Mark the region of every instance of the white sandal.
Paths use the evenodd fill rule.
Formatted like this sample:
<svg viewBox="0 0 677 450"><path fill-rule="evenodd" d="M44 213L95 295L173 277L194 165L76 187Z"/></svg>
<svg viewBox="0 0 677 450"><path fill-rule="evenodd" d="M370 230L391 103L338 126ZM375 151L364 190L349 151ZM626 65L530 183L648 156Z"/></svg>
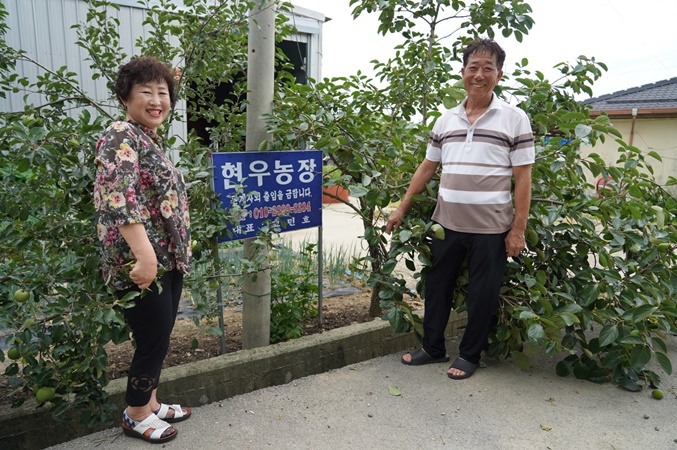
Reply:
<svg viewBox="0 0 677 450"><path fill-rule="evenodd" d="M185 408L178 404L170 405L161 403L159 409L152 412L159 418L169 423L174 423L182 421L188 419L191 415L191 409L186 407ZM174 412L173 416L170 416L170 411Z"/></svg>
<svg viewBox="0 0 677 450"><path fill-rule="evenodd" d="M147 418L140 422L135 421L128 416L125 409L123 412L123 420L122 429L125 435L131 437L138 438L151 443L163 443L173 439L177 436L178 431L168 423L160 419L154 414L149 415ZM174 432L165 436L162 435L169 429L174 430Z"/></svg>

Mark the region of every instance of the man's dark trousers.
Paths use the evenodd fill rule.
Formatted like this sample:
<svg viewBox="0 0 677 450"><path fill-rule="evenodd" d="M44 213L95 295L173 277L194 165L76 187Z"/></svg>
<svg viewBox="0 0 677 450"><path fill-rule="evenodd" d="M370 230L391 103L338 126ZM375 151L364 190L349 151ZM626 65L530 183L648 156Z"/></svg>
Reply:
<svg viewBox="0 0 677 450"><path fill-rule="evenodd" d="M507 232L498 234L474 234L457 232L444 228L445 236L442 240L433 238L431 246L432 258L432 266L426 278L423 349L432 357L443 357L446 353L444 332L454 303L454 291L459 273L466 258L469 274L468 294L467 299L468 323L459 346L460 358L477 365L482 351L485 347L492 324L492 316L496 308L507 261L505 242Z"/></svg>

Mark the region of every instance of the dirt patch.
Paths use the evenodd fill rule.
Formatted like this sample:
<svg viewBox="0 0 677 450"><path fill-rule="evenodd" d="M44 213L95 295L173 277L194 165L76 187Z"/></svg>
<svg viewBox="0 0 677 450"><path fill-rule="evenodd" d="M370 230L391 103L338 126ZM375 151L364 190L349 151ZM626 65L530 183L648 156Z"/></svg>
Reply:
<svg viewBox="0 0 677 450"><path fill-rule="evenodd" d="M212 324L202 323L198 328L191 319L179 319L176 324L172 334L169 352L163 364L165 368L219 356L221 346L219 337L206 333ZM311 335L344 326L374 320L368 314L371 292L361 292L349 295L330 297L323 299L323 321L321 326L317 318L307 321L304 325L303 335ZM235 306L228 306L224 312L224 320L226 335L226 354L242 350L242 309ZM109 365L111 370L108 376L112 379L127 376L127 370L133 354L133 346L129 341L119 345L107 344L106 349L109 356Z"/></svg>

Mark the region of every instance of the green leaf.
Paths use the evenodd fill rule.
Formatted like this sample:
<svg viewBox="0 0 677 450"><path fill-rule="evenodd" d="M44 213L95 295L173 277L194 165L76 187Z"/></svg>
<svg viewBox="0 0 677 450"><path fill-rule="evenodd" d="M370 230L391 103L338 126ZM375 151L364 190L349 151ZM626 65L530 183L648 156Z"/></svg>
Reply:
<svg viewBox="0 0 677 450"><path fill-rule="evenodd" d="M359 198L364 196L368 193L368 189L362 186L358 185L351 185L350 188L350 196L353 197Z"/></svg>
<svg viewBox="0 0 677 450"><path fill-rule="evenodd" d="M628 360L631 365L635 370L640 371L644 369L646 365L651 359L651 353L650 349L646 346L637 346L632 349Z"/></svg>
<svg viewBox="0 0 677 450"><path fill-rule="evenodd" d="M559 316L563 319L567 326L571 326L575 324L580 322L578 318L575 314L567 312L564 313L559 314Z"/></svg>
<svg viewBox="0 0 677 450"><path fill-rule="evenodd" d="M532 340L537 341L541 340L545 338L545 333L543 327L539 324L533 324L529 327L528 332L528 337Z"/></svg>
<svg viewBox="0 0 677 450"><path fill-rule="evenodd" d="M672 375L672 365L670 359L665 354L660 352L656 352L655 355L657 361L662 370L668 375Z"/></svg>
<svg viewBox="0 0 677 450"><path fill-rule="evenodd" d="M582 124L577 124L575 128L575 133L577 138L579 139L583 139L590 135L592 131L592 127Z"/></svg>
<svg viewBox="0 0 677 450"><path fill-rule="evenodd" d="M548 299L542 297L538 299L539 304L542 306L547 314L551 314L552 313L554 309L551 303Z"/></svg>
<svg viewBox="0 0 677 450"><path fill-rule="evenodd" d="M221 330L218 326L211 326L208 331L209 334L216 336L220 336L223 334Z"/></svg>
<svg viewBox="0 0 677 450"><path fill-rule="evenodd" d="M651 338L652 343L657 347L664 353L668 353L667 346L664 340L660 338L654 337L655 338Z"/></svg>
<svg viewBox="0 0 677 450"><path fill-rule="evenodd" d="M612 325L606 325L601 329L599 336L599 343L600 347L604 347L614 342L618 338L619 332L616 326Z"/></svg>
<svg viewBox="0 0 677 450"><path fill-rule="evenodd" d="M120 300L123 302L127 302L133 299L141 296L141 293L137 291L132 291L125 294L125 296ZM135 305L129 305L133 307Z"/></svg>
<svg viewBox="0 0 677 450"><path fill-rule="evenodd" d="M644 340L640 337L627 335L620 339L619 343L624 344L644 344Z"/></svg>
<svg viewBox="0 0 677 450"><path fill-rule="evenodd" d="M581 292L581 297L585 306L589 306L595 302L599 296L599 285L595 284L588 284Z"/></svg>
<svg viewBox="0 0 677 450"><path fill-rule="evenodd" d="M657 310L657 307L649 305L643 305L636 308L633 314L632 319L635 324L639 322Z"/></svg>
<svg viewBox="0 0 677 450"><path fill-rule="evenodd" d="M602 367L608 369L613 369L622 363L624 356L617 352L612 352L605 355L601 362Z"/></svg>
<svg viewBox="0 0 677 450"><path fill-rule="evenodd" d="M539 316L532 311L522 311L521 313L520 311L519 319L521 320L537 318Z"/></svg>
<svg viewBox="0 0 677 450"><path fill-rule="evenodd" d="M631 185L628 190L628 192L632 197L639 198L643 198L643 193L641 189L636 185Z"/></svg>
<svg viewBox="0 0 677 450"><path fill-rule="evenodd" d="M628 378L624 378L622 379L617 381L620 386L632 392L637 392L641 390L642 386L638 384L635 380Z"/></svg>
<svg viewBox="0 0 677 450"><path fill-rule="evenodd" d="M405 242L409 240L412 236L412 232L409 230L404 229L399 232L398 237L401 242Z"/></svg>
<svg viewBox="0 0 677 450"><path fill-rule="evenodd" d="M662 162L662 157L656 152L652 150L647 153L648 156L652 157L657 160L661 162Z"/></svg>
<svg viewBox="0 0 677 450"><path fill-rule="evenodd" d="M392 396L401 396L401 394L400 390L391 386L389 386L388 389L389 394Z"/></svg>
<svg viewBox="0 0 677 450"><path fill-rule="evenodd" d="M554 312L559 314L564 313L569 313L576 314L582 311L583 308L579 305L575 304L568 304L560 308L559 308ZM572 298L568 298L568 299L573 300Z"/></svg>

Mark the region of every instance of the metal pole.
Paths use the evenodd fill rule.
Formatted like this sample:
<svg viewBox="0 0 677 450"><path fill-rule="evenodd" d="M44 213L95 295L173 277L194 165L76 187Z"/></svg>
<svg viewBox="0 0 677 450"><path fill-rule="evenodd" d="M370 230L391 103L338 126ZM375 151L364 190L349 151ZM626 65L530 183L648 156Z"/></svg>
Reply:
<svg viewBox="0 0 677 450"><path fill-rule="evenodd" d="M218 315L218 321L219 327L221 331L220 342L220 354L222 355L226 354L226 339L225 332L226 334L224 319L224 309L222 291L222 281L224 281L220 278L221 272L220 269L218 273L219 277L219 282L217 290ZM216 256L220 262L220 255L218 242L218 238L215 238L215 242Z"/></svg>
<svg viewBox="0 0 677 450"><path fill-rule="evenodd" d="M318 228L318 316L319 324L322 325L323 323L323 281L323 228L321 224Z"/></svg>
<svg viewBox="0 0 677 450"><path fill-rule="evenodd" d="M217 299L219 316L218 319L219 327L221 332L220 341L220 355L226 354L225 322L224 324L224 310L222 292L222 285L220 257L218 237L214 237L214 244L212 250L212 259L219 262L217 267L219 268L217 274L218 278ZM209 157L212 171L214 166L211 153ZM214 190L214 174L212 173L211 182L213 192ZM212 209L216 208L214 203L212 200L211 205Z"/></svg>
<svg viewBox="0 0 677 450"><path fill-rule="evenodd" d="M263 142L271 139L260 116L272 113L274 80L275 44L275 23L276 13L273 0L260 0L250 12L248 23L249 31L247 81L248 86L246 128L246 151L257 151ZM247 349L269 345L270 337L271 269L264 269L255 273L245 275L243 285L243 326L242 339L243 349ZM244 241L244 258L261 261L265 268L269 266L267 257L268 251L267 245L259 245L254 238Z"/></svg>

